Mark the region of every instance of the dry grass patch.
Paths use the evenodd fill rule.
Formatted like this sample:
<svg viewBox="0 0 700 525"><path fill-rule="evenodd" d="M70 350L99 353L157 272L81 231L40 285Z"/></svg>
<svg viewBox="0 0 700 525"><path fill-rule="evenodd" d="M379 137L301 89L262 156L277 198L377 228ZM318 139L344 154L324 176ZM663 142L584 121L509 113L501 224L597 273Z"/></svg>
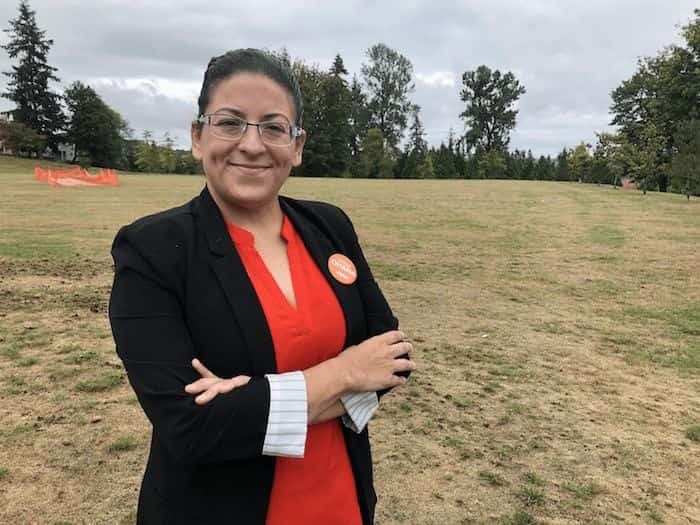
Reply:
<svg viewBox="0 0 700 525"><path fill-rule="evenodd" d="M647 195L588 185L506 181L369 181L290 179L286 193L338 203L352 216L367 257L404 330L413 338L420 368L405 387L385 397L371 428L378 496L377 525L490 523L494 524L655 522L676 523L700 522L696 488L700 462L696 416L700 411L700 274L700 201L652 193ZM187 201L201 189L202 178L125 175L119 188L51 188L34 182L30 164L0 159L3 192L0 198L0 388L0 482L0 523L133 523L136 494L147 455L150 427L126 381L113 347L105 311L112 274L109 246L118 227L140 216Z"/></svg>

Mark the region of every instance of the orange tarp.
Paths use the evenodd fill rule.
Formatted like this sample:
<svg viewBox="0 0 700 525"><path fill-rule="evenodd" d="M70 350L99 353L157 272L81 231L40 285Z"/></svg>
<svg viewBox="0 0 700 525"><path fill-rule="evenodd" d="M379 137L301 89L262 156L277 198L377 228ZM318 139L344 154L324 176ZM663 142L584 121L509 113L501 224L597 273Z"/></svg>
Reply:
<svg viewBox="0 0 700 525"><path fill-rule="evenodd" d="M100 168L96 176L90 175L85 169L78 167L67 169L47 169L35 167L34 173L37 180L55 186L104 185L115 186L119 185L119 180L114 169L104 169Z"/></svg>

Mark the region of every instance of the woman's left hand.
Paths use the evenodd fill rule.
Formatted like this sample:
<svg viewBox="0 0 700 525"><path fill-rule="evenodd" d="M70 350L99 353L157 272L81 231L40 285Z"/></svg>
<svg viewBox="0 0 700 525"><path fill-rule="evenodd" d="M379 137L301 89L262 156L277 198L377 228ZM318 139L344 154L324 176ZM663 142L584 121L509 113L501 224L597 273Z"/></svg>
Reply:
<svg viewBox="0 0 700 525"><path fill-rule="evenodd" d="M200 405L204 405L213 399L219 394L227 393L238 387L246 385L251 380L250 376L241 375L228 379L223 379L215 375L209 370L197 359L192 359L192 365L202 377L202 378L185 386L185 391L191 394L200 394L195 397L195 402Z"/></svg>

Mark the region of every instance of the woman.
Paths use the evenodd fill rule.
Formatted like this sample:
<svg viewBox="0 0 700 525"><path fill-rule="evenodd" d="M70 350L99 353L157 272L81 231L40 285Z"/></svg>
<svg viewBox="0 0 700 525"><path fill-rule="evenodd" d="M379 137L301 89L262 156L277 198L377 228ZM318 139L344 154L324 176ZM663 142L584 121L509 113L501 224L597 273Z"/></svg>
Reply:
<svg viewBox="0 0 700 525"><path fill-rule="evenodd" d="M372 524L375 504L367 425L383 392L403 383L415 364L407 356L411 348L370 272L349 219L339 208L326 204L280 197L279 191L294 166L300 165L305 138L301 125L303 108L299 85L287 65L267 53L250 49L229 52L209 62L199 99L199 116L192 127L192 153L202 163L207 183L200 195L185 205L141 219L121 229L114 241L115 278L110 301L110 319L116 345L138 399L153 427L150 454L141 489L137 522L144 524Z"/></svg>

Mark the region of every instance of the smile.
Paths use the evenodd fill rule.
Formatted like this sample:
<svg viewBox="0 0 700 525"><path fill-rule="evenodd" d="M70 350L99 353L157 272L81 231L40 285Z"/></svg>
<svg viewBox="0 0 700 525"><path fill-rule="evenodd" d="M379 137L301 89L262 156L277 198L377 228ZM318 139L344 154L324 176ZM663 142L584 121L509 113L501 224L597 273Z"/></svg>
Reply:
<svg viewBox="0 0 700 525"><path fill-rule="evenodd" d="M229 165L238 169L244 172L253 173L257 173L270 168L270 166L262 165L252 165L244 164L230 163Z"/></svg>

